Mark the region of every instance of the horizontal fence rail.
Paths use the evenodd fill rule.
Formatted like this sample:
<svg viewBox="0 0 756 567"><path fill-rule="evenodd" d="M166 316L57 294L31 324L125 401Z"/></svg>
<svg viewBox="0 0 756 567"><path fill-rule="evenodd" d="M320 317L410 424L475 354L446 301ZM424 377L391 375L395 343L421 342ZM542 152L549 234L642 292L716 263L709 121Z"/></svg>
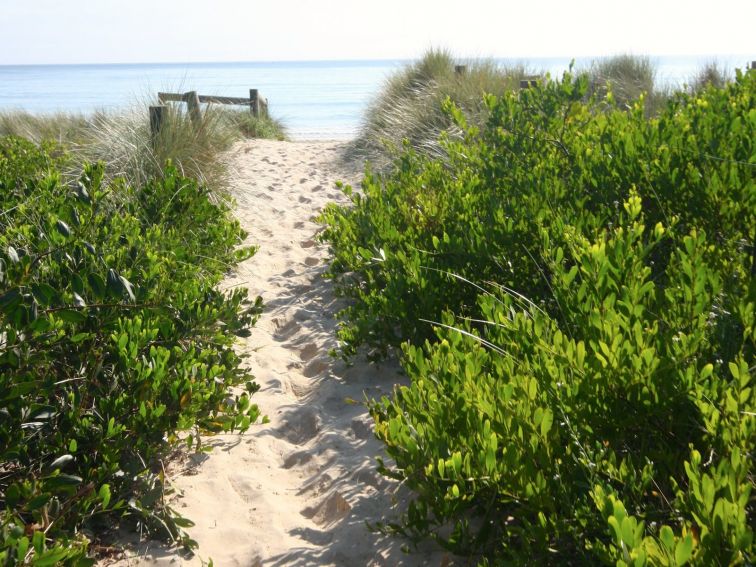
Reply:
<svg viewBox="0 0 756 567"><path fill-rule="evenodd" d="M199 95L195 90L181 93L157 92L159 105L150 107L150 125L153 138L157 136L164 122L168 111L167 102L183 102L187 103L187 109L193 123L198 126L201 124L201 104L219 104L243 106L249 106L251 114L256 117L268 117L268 99L259 95L259 89L249 89L249 97L230 97L214 95Z"/></svg>

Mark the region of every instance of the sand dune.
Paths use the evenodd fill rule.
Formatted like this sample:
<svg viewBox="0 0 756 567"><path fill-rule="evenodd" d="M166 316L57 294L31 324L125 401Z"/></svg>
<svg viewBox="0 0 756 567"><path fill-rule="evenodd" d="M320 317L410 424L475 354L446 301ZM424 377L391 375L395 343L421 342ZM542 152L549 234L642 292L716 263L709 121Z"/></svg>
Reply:
<svg viewBox="0 0 756 567"><path fill-rule="evenodd" d="M259 253L239 266L224 285L245 287L263 298L267 309L250 336L240 345L262 389L252 398L272 422L254 427L246 434L215 437L208 441L216 448L210 455L191 458L172 480L180 495L173 504L197 525L188 531L200 544L199 554L189 559L147 543L122 565L199 565L210 557L217 567L340 565L348 566L449 565L449 559L442 552L427 549L408 555L399 549L405 542L370 532L365 524L392 517L392 507L406 498L394 485L375 472L375 457L381 454L381 445L373 438L371 421L363 405L349 402L390 392L402 379L395 364L376 366L357 359L351 368L327 355L334 346L335 313L339 307L330 283L322 278L328 251L314 240L319 227L311 219L326 202L346 199L334 186L335 180L356 181L358 172L337 169L338 142L292 142L252 141L239 144L230 156L237 175L233 191L238 204L237 215L249 235L249 243L260 244Z"/></svg>

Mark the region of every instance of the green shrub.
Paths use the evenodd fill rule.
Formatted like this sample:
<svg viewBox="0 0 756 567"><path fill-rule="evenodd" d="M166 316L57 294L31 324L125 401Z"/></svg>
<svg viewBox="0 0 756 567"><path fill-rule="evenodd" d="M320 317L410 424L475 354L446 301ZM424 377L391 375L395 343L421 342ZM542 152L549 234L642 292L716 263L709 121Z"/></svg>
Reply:
<svg viewBox="0 0 756 567"><path fill-rule="evenodd" d="M15 138L0 139L0 391L3 397L0 426L0 493L2 497L0 561L5 565L92 564L85 558L89 535L121 521L138 522L148 531L192 545L180 528L190 524L164 502L165 485L160 460L180 442L200 448L200 436L217 431L245 430L260 414L248 397L257 389L232 348L236 334L243 334L259 313L260 301L250 303L241 289L225 295L216 288L229 265L254 253L254 249L236 249L245 236L238 223L230 219L228 208L212 199L208 189L167 166L162 176L135 187L121 180L105 184L103 164L87 166L77 183L68 183L56 169L55 159L29 142ZM229 387L246 383L246 394L230 396ZM177 434L192 430L183 442Z"/></svg>
<svg viewBox="0 0 756 567"><path fill-rule="evenodd" d="M330 271L340 293L352 299L338 332L347 356L365 344L376 357L401 344L411 385L372 405L377 434L394 461L381 469L417 492L402 522L386 528L419 537L430 535L457 553L476 556L483 562L612 563L620 565L739 564L753 562L753 454L756 444L753 379L755 368L756 185L753 179L756 73L747 73L722 89L710 88L699 95L677 94L649 120L642 101L615 109L589 95L587 75L486 99L489 119L482 129L467 127L464 113L448 102L446 110L465 136L441 141L447 157L437 161L407 149L386 175L367 174L350 207L329 206L321 216L335 257Z"/></svg>

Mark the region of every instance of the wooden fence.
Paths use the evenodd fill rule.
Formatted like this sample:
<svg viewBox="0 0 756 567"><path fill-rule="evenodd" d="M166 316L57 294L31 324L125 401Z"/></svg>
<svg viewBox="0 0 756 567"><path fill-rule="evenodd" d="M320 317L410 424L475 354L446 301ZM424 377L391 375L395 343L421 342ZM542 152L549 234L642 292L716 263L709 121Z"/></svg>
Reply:
<svg viewBox="0 0 756 567"><path fill-rule="evenodd" d="M254 117L268 117L268 103L267 98L260 96L258 89L249 89L249 98L241 97L229 97L210 95L199 95L196 90L183 93L176 93L158 92L159 105L149 107L151 131L154 137L158 134L166 118L168 110L167 102L185 102L190 117L193 123L199 125L202 117L200 104L222 104L242 106L248 106Z"/></svg>

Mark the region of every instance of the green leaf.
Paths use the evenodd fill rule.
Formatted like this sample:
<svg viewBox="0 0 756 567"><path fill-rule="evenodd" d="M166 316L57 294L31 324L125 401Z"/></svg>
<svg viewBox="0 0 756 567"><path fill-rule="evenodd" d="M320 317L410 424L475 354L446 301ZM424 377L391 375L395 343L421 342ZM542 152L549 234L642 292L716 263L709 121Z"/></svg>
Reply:
<svg viewBox="0 0 756 567"><path fill-rule="evenodd" d="M56 228L60 234L64 236L65 237L69 237L71 234L70 227L64 221L59 219L56 223Z"/></svg>
<svg viewBox="0 0 756 567"><path fill-rule="evenodd" d="M59 474L58 475L47 477L44 482L45 489L52 490L57 488L66 487L71 487L80 484L84 480L80 477L75 475Z"/></svg>
<svg viewBox="0 0 756 567"><path fill-rule="evenodd" d="M133 290L133 286L129 280L122 276L118 276L123 290L125 290L131 301L136 301L135 294Z"/></svg>
<svg viewBox="0 0 756 567"><path fill-rule="evenodd" d="M7 249L7 253L8 257L11 262L11 263L15 264L19 263L20 259L17 250L12 246L8 246Z"/></svg>
<svg viewBox="0 0 756 567"><path fill-rule="evenodd" d="M578 266L577 265L573 266L572 266L568 273L564 276L564 284L568 286L573 282L578 273Z"/></svg>
<svg viewBox="0 0 756 567"><path fill-rule="evenodd" d="M660 529L660 539L670 554L674 551L675 547L675 539L673 531L669 526L665 525Z"/></svg>
<svg viewBox="0 0 756 567"><path fill-rule="evenodd" d="M69 464L74 461L74 457L70 454L66 454L59 457L53 461L50 465L50 469L54 470L58 470L63 468ZM71 442L75 443L75 439Z"/></svg>
<svg viewBox="0 0 756 567"><path fill-rule="evenodd" d="M108 271L106 280L107 282L107 288L110 293L115 296L120 296L123 292L123 285L121 282L117 273L114 269L110 268Z"/></svg>
<svg viewBox="0 0 756 567"><path fill-rule="evenodd" d="M693 543L692 535L688 534L685 538L679 540L675 548L675 561L678 566L683 565L689 561L692 555Z"/></svg>
<svg viewBox="0 0 756 567"><path fill-rule="evenodd" d="M24 509L29 512L32 512L39 509L49 502L52 497L51 493L44 493L31 499L25 504Z"/></svg>
<svg viewBox="0 0 756 567"><path fill-rule="evenodd" d="M88 282L90 287L95 295L98 299L102 299L105 297L107 288L104 280L99 275L94 273L90 273L87 277Z"/></svg>
<svg viewBox="0 0 756 567"><path fill-rule="evenodd" d="M49 567L57 565L64 559L69 556L69 549L62 547L55 547L45 551L41 554L38 554L34 559L33 567Z"/></svg>
<svg viewBox="0 0 756 567"><path fill-rule="evenodd" d="M544 411L543 416L540 427L542 437L546 437L552 426L553 422L553 413L548 407Z"/></svg>
<svg viewBox="0 0 756 567"><path fill-rule="evenodd" d="M30 544L29 540L25 535L18 540L17 547L17 559L19 564L24 564L27 553L29 549Z"/></svg>
<svg viewBox="0 0 756 567"><path fill-rule="evenodd" d="M36 300L42 305L47 306L53 303L58 297L58 291L47 283L39 283L32 286L32 292Z"/></svg>
<svg viewBox="0 0 756 567"><path fill-rule="evenodd" d="M81 323L87 321L87 316L81 312L76 310L70 309L65 309L56 311L55 310L55 315L65 321L72 323Z"/></svg>
<svg viewBox="0 0 756 567"><path fill-rule="evenodd" d="M111 492L109 484L103 484L100 488L98 495L101 501L103 509L107 509L111 499Z"/></svg>

